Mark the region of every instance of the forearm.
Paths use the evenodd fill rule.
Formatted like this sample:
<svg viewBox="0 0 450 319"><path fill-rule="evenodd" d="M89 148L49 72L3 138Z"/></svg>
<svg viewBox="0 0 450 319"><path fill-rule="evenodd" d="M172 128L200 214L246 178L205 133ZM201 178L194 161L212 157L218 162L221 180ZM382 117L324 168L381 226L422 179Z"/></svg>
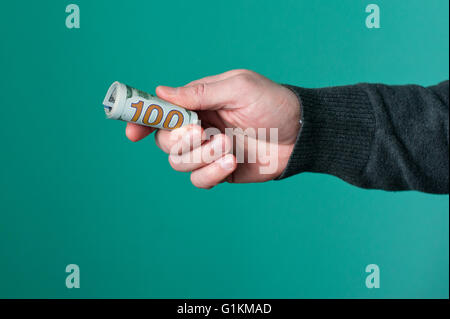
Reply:
<svg viewBox="0 0 450 319"><path fill-rule="evenodd" d="M448 157L449 153L448 142L448 81L437 86L426 88L414 85L400 86L390 86L378 84L361 84L350 86L315 89L307 89L289 86L298 96L302 110L302 122L297 141L287 167L280 178L284 178L302 172L317 172L331 174L359 187L389 190L416 190L433 193L448 193Z"/></svg>

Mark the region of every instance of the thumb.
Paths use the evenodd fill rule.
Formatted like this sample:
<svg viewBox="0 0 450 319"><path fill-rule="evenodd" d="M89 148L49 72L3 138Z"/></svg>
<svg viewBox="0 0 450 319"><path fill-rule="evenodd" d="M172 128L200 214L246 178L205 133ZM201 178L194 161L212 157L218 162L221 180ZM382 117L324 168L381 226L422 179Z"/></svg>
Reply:
<svg viewBox="0 0 450 319"><path fill-rule="evenodd" d="M175 88L166 86L158 86L156 89L156 94L161 98L170 102L191 110L216 110L225 108L234 101L237 92L235 82L232 78L226 80L209 83L199 83L189 86L179 87Z"/></svg>

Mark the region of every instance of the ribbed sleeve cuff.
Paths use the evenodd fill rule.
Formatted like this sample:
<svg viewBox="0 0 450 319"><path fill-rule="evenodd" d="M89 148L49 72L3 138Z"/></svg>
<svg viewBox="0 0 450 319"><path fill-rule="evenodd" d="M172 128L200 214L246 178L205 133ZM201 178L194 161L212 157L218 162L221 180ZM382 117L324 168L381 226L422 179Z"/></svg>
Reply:
<svg viewBox="0 0 450 319"><path fill-rule="evenodd" d="M299 99L301 108L301 128L295 145L286 168L278 179L282 179L303 172L315 172L332 174L354 185L360 178L361 174L367 163L374 134L375 126L375 118L366 92L359 85L313 89L309 89L285 85L295 93Z"/></svg>

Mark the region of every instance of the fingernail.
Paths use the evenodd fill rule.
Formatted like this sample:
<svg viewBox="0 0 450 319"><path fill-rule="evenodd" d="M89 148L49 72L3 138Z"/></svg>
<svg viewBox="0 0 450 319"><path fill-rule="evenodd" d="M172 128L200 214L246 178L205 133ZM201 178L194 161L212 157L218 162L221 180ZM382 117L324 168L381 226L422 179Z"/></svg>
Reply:
<svg viewBox="0 0 450 319"><path fill-rule="evenodd" d="M234 166L234 160L232 156L224 156L220 161L220 165L223 169L228 170L232 170Z"/></svg>

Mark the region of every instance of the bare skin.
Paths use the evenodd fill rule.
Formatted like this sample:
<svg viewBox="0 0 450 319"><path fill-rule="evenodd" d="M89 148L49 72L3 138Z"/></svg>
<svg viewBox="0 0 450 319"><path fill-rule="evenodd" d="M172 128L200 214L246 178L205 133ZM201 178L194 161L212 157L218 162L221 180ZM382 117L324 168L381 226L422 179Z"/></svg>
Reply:
<svg viewBox="0 0 450 319"><path fill-rule="evenodd" d="M248 70L232 70L221 74L207 77L192 82L182 87L175 88L164 86L157 86L156 91L157 96L172 103L197 112L201 121L203 128L197 125L191 125L171 131L163 130L158 130L155 135L157 145L165 152L169 154L169 161L173 169L183 172L191 172L191 180L194 186L209 189L222 182L240 183L261 182L271 180L279 176L286 166L300 128L300 109L298 100L293 92L261 75ZM233 144L229 136L224 134L226 128L240 128L244 130L250 128L278 129L278 147L277 158L273 158L277 164L276 169L271 174L262 174L260 168L265 164L258 161L254 163L238 163L234 154ZM155 129L128 122L126 130L127 137L132 141L139 141L154 131ZM210 154L211 149L222 149L215 156L207 161L192 162L179 160L195 153ZM222 132L207 141L204 132L205 127L216 127ZM257 143L270 143L258 139Z"/></svg>

